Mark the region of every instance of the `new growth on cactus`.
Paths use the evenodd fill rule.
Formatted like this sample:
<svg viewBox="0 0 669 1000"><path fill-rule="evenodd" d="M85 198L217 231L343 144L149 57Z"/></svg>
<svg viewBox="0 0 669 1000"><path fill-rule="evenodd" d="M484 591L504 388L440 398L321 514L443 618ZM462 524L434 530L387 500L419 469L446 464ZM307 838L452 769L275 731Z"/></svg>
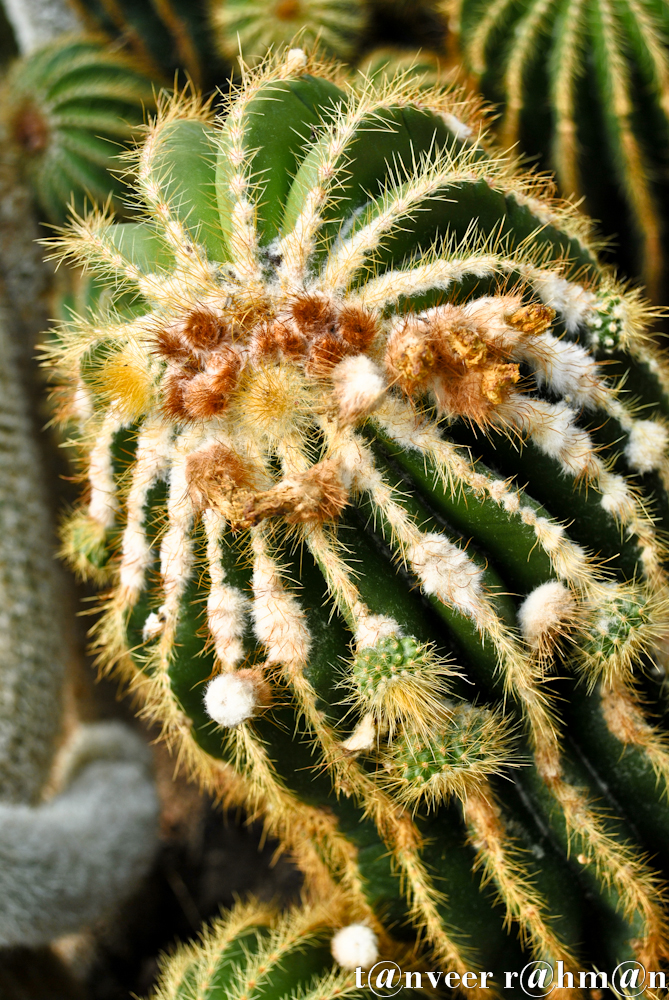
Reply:
<svg viewBox="0 0 669 1000"><path fill-rule="evenodd" d="M145 110L154 108L155 85L135 60L121 54L110 52L99 37L65 36L30 54L13 66L2 91L3 117L9 141L20 155L40 207L51 222L64 222L71 201L82 211L85 199L104 202L123 186L112 171L118 171L117 155L131 139L133 129L143 121Z"/></svg>
<svg viewBox="0 0 669 1000"><path fill-rule="evenodd" d="M520 142L521 148L532 155L541 154L543 163L555 171L563 194L584 196L591 215L603 219L608 232L619 238L623 262L630 273L641 273L651 295L657 300L666 284L666 232L662 220L667 211L666 165L669 135L669 11L666 4L638 0L623 4L602 0L592 3L545 0L516 4L506 0L446 0L443 6L457 32L466 65L488 98L504 106L499 129L501 141L510 146ZM633 253L625 244L630 242L637 244Z"/></svg>
<svg viewBox="0 0 669 1000"><path fill-rule="evenodd" d="M85 266L104 290L94 307L75 311L46 349L87 480L86 500L64 528L64 545L76 569L110 583L95 638L102 665L122 671L191 773L224 801L243 804L293 851L314 894L344 893L349 920L372 928L385 955L417 929L437 960L453 971L519 969L529 960L605 968L633 958L654 969L669 953L663 890L646 853L666 859L669 744L645 710L665 665L667 578L660 530L666 521L668 372L649 335L650 309L600 265L587 222L544 181L487 146L480 110L456 90L416 88L404 77L359 89L345 85L339 72L292 48L246 74L219 117L184 93L162 105L136 156L138 222L119 226L105 210L75 218L54 252Z"/></svg>

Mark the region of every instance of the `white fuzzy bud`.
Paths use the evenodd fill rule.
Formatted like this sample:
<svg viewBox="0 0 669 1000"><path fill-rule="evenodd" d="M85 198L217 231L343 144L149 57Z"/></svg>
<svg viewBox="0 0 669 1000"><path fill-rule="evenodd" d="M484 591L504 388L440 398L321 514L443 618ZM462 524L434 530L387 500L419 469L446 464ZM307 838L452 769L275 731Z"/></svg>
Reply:
<svg viewBox="0 0 669 1000"><path fill-rule="evenodd" d="M339 407L340 419L345 423L350 423L370 413L380 402L386 393L387 385L377 365L367 356L361 354L343 359L335 368L332 373L334 388L334 395Z"/></svg>
<svg viewBox="0 0 669 1000"><path fill-rule="evenodd" d="M377 937L371 928L363 924L351 924L338 931L333 938L331 944L331 951L334 958L343 969L354 970L359 967L369 968L377 961L379 952Z"/></svg>
<svg viewBox="0 0 669 1000"><path fill-rule="evenodd" d="M551 581L536 587L525 599L518 610L518 618L522 633L529 644L534 647L539 646L546 637L559 630L561 626L573 616L575 600L570 590L558 581Z"/></svg>
<svg viewBox="0 0 669 1000"><path fill-rule="evenodd" d="M630 432L628 441L625 451L625 456L632 468L641 473L647 473L659 467L664 458L669 438L668 429L659 422L648 420L635 422Z"/></svg>
<svg viewBox="0 0 669 1000"><path fill-rule="evenodd" d="M252 677L235 673L224 673L211 680L206 689L204 697L205 708L209 716L218 724L225 727L235 727L253 716L259 703L257 686Z"/></svg>
<svg viewBox="0 0 669 1000"><path fill-rule="evenodd" d="M287 53L285 61L285 68L288 73L298 73L303 72L307 64L307 57L304 51L300 48L292 48Z"/></svg>

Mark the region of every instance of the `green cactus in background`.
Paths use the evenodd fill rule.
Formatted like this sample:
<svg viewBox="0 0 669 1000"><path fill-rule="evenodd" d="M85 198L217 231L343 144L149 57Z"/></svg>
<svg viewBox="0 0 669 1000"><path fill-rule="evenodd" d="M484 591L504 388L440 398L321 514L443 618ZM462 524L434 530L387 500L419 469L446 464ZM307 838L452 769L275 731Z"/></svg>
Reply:
<svg viewBox="0 0 669 1000"><path fill-rule="evenodd" d="M110 194L118 194L123 186L111 171L119 171L118 155L131 139L134 128L144 121L145 110L155 107L155 85L136 61L106 49L101 39L84 36L65 36L26 57L12 67L2 91L2 112L8 137L20 153L38 204L51 222L64 222L71 201L81 212L86 198L105 202Z"/></svg>
<svg viewBox="0 0 669 1000"><path fill-rule="evenodd" d="M205 0L195 3L190 0L67 0L82 22L92 30L102 31L118 39L151 67L154 74L185 72L196 87L201 87L208 83L212 64L219 68L210 39L210 30L207 21Z"/></svg>
<svg viewBox="0 0 669 1000"><path fill-rule="evenodd" d="M308 906L290 911L281 917L273 908L256 903L240 904L205 930L198 943L180 947L174 955L164 960L153 1000L181 1000L194 995L203 998L212 998L266 994L280 1000L301 996L309 1000L334 1000L341 997L354 997L362 1000L363 991L355 986L355 966L367 968L377 960L378 950L374 933L363 925L337 926L342 914L341 901L330 900L327 906ZM345 963L344 967L333 961L333 955Z"/></svg>
<svg viewBox="0 0 669 1000"><path fill-rule="evenodd" d="M0 436L2 472L0 487L0 947L41 945L91 924L126 900L150 865L156 850L157 803L145 746L126 726L111 722L76 727L58 759L57 753L73 720L66 720L65 697L68 664L73 655L67 624L67 612L49 530L50 519L37 449L10 331L11 323L3 304L0 314Z"/></svg>
<svg viewBox="0 0 669 1000"><path fill-rule="evenodd" d="M661 712L667 636L665 550L669 371L647 332L653 312L599 264L586 220L546 185L485 145L478 106L457 91L416 89L407 79L348 90L338 72L292 48L247 74L219 117L183 95L163 105L138 154L136 196L145 208L140 222L118 225L105 210L76 219L54 252L89 268L88 309L79 307L46 350L88 483L85 502L65 526L65 547L78 570L112 582L95 635L101 664L121 671L192 775L222 800L242 805L292 850L317 896L344 893L349 919L372 928L385 955L415 933L451 971L520 969L528 960L562 962L572 970L635 959L656 970L669 953L665 900L656 869L667 861L669 742L645 714L650 699Z"/></svg>
<svg viewBox="0 0 669 1000"><path fill-rule="evenodd" d="M667 227L669 204L666 176L669 159L669 6L645 0L620 4L606 0L590 3L541 0L513 3L508 0L448 0L444 6L449 11L467 66L488 98L504 106L498 132L504 143L541 156L544 165L555 172L563 194L585 195L589 211L622 241L620 256L629 273L642 275L651 295L657 300L666 285Z"/></svg>
<svg viewBox="0 0 669 1000"><path fill-rule="evenodd" d="M289 43L299 34L300 44L312 46L317 40L324 53L348 60L359 50L369 19L367 5L359 0L272 0L270 4L257 0L209 0L209 15L215 34L217 47L226 60L232 62L243 51L245 61L250 65L255 65L272 49Z"/></svg>
<svg viewBox="0 0 669 1000"><path fill-rule="evenodd" d="M444 80L445 70L437 54L430 51L420 51L390 46L384 46L370 50L357 64L356 71L380 84L384 76L391 79L403 75L411 76L415 83L427 87L436 85Z"/></svg>

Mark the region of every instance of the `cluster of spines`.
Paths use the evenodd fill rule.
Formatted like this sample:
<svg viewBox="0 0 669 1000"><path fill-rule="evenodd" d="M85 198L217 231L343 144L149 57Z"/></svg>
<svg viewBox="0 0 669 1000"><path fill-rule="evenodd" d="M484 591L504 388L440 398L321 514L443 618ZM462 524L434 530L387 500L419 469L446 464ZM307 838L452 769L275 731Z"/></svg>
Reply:
<svg viewBox="0 0 669 1000"><path fill-rule="evenodd" d="M355 796L374 819L399 862L415 917L442 958L463 969L467 961L439 916L438 900L420 859L420 837L389 794L362 768L356 756L373 748L379 728L345 747L318 707L317 693L303 673L312 641L303 607L291 593L273 546L272 519L285 514L277 493L312 491L311 513L291 528L321 569L338 610L355 638L358 654L399 634L400 626L364 600L341 541L329 525L324 501L342 489L366 500L387 543L435 604L457 620L471 623L495 652L507 691L520 708L540 776L563 811L568 836L593 854L603 885L614 887L626 915L640 914L644 923L638 953L653 957L663 945L663 920L651 875L633 851L620 848L585 792L564 778L555 706L542 683L555 641L579 628L579 612L611 598L611 584L587 553L519 491L475 465L428 420L417 419L412 391L432 389L444 412L527 438L574 480L585 479L601 493L602 516L620 524L638 545L647 587L665 588L661 548L651 522L624 478L604 465L591 436L578 425L576 405L626 422L632 440L641 423L653 424L654 435L637 433L645 448L632 448L627 460L663 471L662 423L636 420L581 346L549 332L553 309L571 332L592 326L614 297L628 323L627 345L658 363L646 342L637 348L633 324L637 301L618 287L589 288L567 279L564 265L471 233L463 243L444 243L431 259L374 277L354 290L345 302L373 318L375 353L336 356L310 377L288 365L247 370L211 427L180 410L181 427L175 435L158 410L148 414L138 437L134 463L125 482L127 512L118 567L120 582L99 635L105 658L131 661L124 636L125 622L144 589L152 557L143 519L149 493L158 480L169 475L166 524L160 542L162 601L145 635L150 680L137 674L137 683L147 688L147 702L194 765L216 783L204 754L195 746L185 717L170 689L169 672L183 602L197 555L192 535L195 514L203 510L209 577L208 621L221 670L235 678L251 711L265 707L263 670L238 671L249 614L268 666L289 687L337 788ZM306 336L298 324L309 301L331 311L335 328L343 311L340 296L328 298L328 288L347 289L382 237L402 225L420 201L463 176L456 154L439 156L386 190L379 213L342 240L315 279L310 269L325 211L335 197L332 172L365 117L394 104L412 106L403 83L375 98L371 91L336 118L295 224L277 246L277 283L264 289L262 256L249 225L258 191L251 182L251 160L232 183L230 287L210 266L151 176L151 152L169 115L155 126L144 148L140 184L177 265L172 275L146 275L118 251L107 223L95 217L77 224L76 253L108 274L111 269L163 309L174 310L182 340L205 298L222 331L226 303L236 300L241 273L269 303L249 342L253 359L284 299L289 303L276 334ZM525 642L503 623L481 564L441 531L425 530L354 425L364 416L393 447L417 453L433 473L447 503L462 488L493 506L511 523L520 521L528 553L538 544L563 592L524 610ZM568 955L549 928L542 906L522 907L512 889L514 878L525 878L489 785L455 786L487 875L494 879L511 916L518 920L536 954ZM381 311L405 295L449 288L469 274L497 279L516 274L545 305L527 308L518 295L490 295L461 307L439 306L418 315L392 319L382 334ZM280 806L280 833L299 811L248 723L241 718L230 734L239 771L255 788L250 800ZM111 528L118 505L111 453L115 439L129 422L121 397L96 430L101 460L90 463L91 508ZM502 165L486 161L484 170L466 148L462 154L469 179L483 178L557 224L566 217ZM253 566L252 599L225 579L220 546L226 522L238 527L247 519ZM144 315L104 332L128 344L167 336L162 316L160 330ZM100 338L100 330L86 324L65 337L65 368ZM537 382L563 398L558 404L525 393L518 380L520 362L532 367ZM317 465L302 439L306 414L311 413L325 444ZM360 881L340 841L323 835L350 885ZM468 384L487 387L484 411L469 412ZM429 358L447 356L455 386L445 387ZM245 420L243 409L253 394L266 419ZM654 735L654 765L667 774L664 743ZM240 107L272 70L246 81ZM432 699L443 698L443 670L432 673ZM282 79L304 67L291 52ZM198 460L216 449L213 477ZM454 114L443 93L433 103L445 116ZM283 468L278 480L270 462L273 454ZM249 312L231 315L243 330ZM236 431L224 423L228 404ZM381 698L382 714L398 711ZM312 281L314 288L300 294L298 285ZM571 233L582 240L582 227L575 223ZM492 774L503 762L493 753ZM651 639L656 624L642 623Z"/></svg>

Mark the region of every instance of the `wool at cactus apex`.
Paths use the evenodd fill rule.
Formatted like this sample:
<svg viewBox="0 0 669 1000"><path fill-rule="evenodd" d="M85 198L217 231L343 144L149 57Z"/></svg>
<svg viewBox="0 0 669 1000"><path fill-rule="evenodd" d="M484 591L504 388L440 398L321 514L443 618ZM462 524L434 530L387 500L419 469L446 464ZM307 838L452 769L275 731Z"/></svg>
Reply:
<svg viewBox="0 0 669 1000"><path fill-rule="evenodd" d="M647 989L666 989L669 971L650 971L637 961L621 962L612 972L598 971L566 970L562 961L558 961L555 966L543 961L532 961L518 971L504 971L496 975L505 989L521 990L525 996L537 998L548 997L555 989L574 988L589 989L594 997L607 988L625 1000L639 996ZM463 973L436 971L403 971L397 963L390 961L380 961L370 969L356 968L356 987L369 989L373 995L387 998L396 996L406 989L436 989L440 987L474 989L490 989L501 984L495 981L495 974L487 971L470 971Z"/></svg>

